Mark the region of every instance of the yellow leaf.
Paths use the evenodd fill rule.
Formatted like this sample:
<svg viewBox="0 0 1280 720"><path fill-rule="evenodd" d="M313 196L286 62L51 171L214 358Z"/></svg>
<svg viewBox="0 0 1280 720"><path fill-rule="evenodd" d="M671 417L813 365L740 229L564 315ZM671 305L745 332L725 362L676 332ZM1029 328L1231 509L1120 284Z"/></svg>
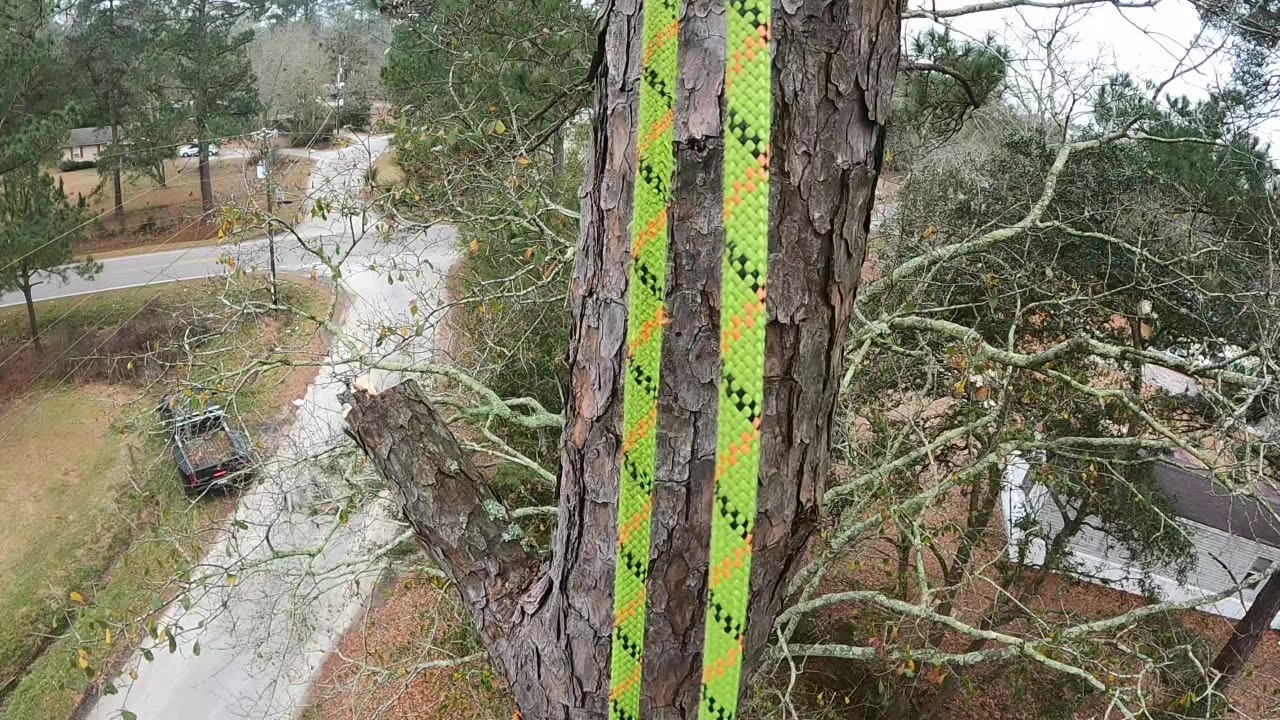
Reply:
<svg viewBox="0 0 1280 720"><path fill-rule="evenodd" d="M83 595L76 591L72 591L69 595L70 600L74 602L83 605L87 603Z"/></svg>
<svg viewBox="0 0 1280 720"><path fill-rule="evenodd" d="M478 252L479 246L478 241L474 239L469 242L469 250L472 255Z"/></svg>
<svg viewBox="0 0 1280 720"><path fill-rule="evenodd" d="M233 587L237 584L238 580L237 576L231 573L228 577L228 586Z"/></svg>
<svg viewBox="0 0 1280 720"><path fill-rule="evenodd" d="M936 230L933 226L929 226L924 230L923 235L924 238L927 238L935 234Z"/></svg>
<svg viewBox="0 0 1280 720"><path fill-rule="evenodd" d="M913 659L908 659L906 667L909 672L914 672L916 667Z"/></svg>
<svg viewBox="0 0 1280 720"><path fill-rule="evenodd" d="M130 669L128 673L131 680L136 681L138 676L136 669Z"/></svg>
<svg viewBox="0 0 1280 720"><path fill-rule="evenodd" d="M521 167L526 166L530 164L530 160L526 157L522 157L518 158L517 162Z"/></svg>
<svg viewBox="0 0 1280 720"><path fill-rule="evenodd" d="M105 636L104 640L106 645L111 645L113 640L111 631L108 627L105 632Z"/></svg>
<svg viewBox="0 0 1280 720"><path fill-rule="evenodd" d="M535 250L531 247L525 251L524 256L526 260L532 259Z"/></svg>
<svg viewBox="0 0 1280 720"><path fill-rule="evenodd" d="M494 124L493 132L497 135L504 135L507 129L505 125L501 120L497 120Z"/></svg>
<svg viewBox="0 0 1280 720"><path fill-rule="evenodd" d="M87 651L83 649L78 649L78 666L82 669L86 669L89 665L89 655Z"/></svg>

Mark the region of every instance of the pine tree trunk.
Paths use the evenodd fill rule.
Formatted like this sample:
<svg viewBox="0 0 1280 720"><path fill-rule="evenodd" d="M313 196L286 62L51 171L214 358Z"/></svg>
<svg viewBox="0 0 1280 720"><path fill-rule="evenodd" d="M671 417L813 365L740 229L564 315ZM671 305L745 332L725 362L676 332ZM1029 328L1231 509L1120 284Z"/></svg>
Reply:
<svg viewBox="0 0 1280 720"><path fill-rule="evenodd" d="M209 144L202 131L201 138L198 143L199 149L198 167L202 206L202 210L205 216L205 220L209 220L214 208L214 200L209 159Z"/></svg>
<svg viewBox="0 0 1280 720"><path fill-rule="evenodd" d="M118 136L120 121L119 110L116 103L115 90L114 84L117 79L111 78L111 85L108 89L108 114L111 125L111 135L113 152L117 154L112 163L112 172L114 196L114 213L118 224L122 229L125 224L125 215L122 185L122 160L119 155L120 149Z"/></svg>
<svg viewBox="0 0 1280 720"><path fill-rule="evenodd" d="M44 352L41 340L36 311L32 294L33 286L30 269L24 260L19 266L19 287L23 294L27 311L29 327L29 333L33 347L38 354Z"/></svg>
<svg viewBox="0 0 1280 720"><path fill-rule="evenodd" d="M375 465L401 495L410 521L443 570L456 580L495 662L505 675L524 719L606 718L621 437L622 371L626 348L630 208L634 181L642 10L638 0L616 0L606 21L571 298L574 330L569 355L571 392L563 439L558 522L551 562L539 572L491 527L492 500L412 381L378 395L355 392L348 422ZM745 664L748 677L766 646L792 574L816 523L830 459L830 443L846 333L863 263L899 52L900 0L803 0L775 8L774 104L766 377L759 495ZM723 242L721 179L724 69L724 1L689 0L682 23L676 152L668 297L671 322L664 335L648 622L643 689L646 718L696 718L698 711L719 372L719 272Z"/></svg>
<svg viewBox="0 0 1280 720"><path fill-rule="evenodd" d="M1256 596L1245 615L1236 625L1231 636L1211 665L1212 669L1220 674L1214 686L1214 691L1222 694L1238 676L1280 612L1280 571L1273 572Z"/></svg>

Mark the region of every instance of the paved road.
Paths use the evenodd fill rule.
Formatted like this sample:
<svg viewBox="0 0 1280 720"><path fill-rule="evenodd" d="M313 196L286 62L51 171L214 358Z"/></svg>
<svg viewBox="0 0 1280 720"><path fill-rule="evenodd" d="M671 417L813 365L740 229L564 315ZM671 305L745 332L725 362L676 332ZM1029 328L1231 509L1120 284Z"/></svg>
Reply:
<svg viewBox="0 0 1280 720"><path fill-rule="evenodd" d="M281 720L294 717L303 705L324 660L368 600L374 581L385 565L380 554L404 534L390 501L381 494L362 504L344 523L332 502L352 490L339 464L323 454L341 440L342 409L337 395L358 369L337 364L323 368L298 406L297 417L273 457L266 461L259 484L243 495L233 523L192 574L205 579L187 595L189 610L175 603L158 623L163 628L179 628L177 653L169 654L166 642L156 645L154 663L136 655L114 684L121 691L87 708L84 717L94 720L116 720L127 710L142 720L228 720L242 718ZM342 321L344 331L361 343L372 343L380 326L404 319L410 300L438 297L455 245L450 228L439 228L414 236L400 235L372 244L344 270L343 292L351 301ZM221 272L216 249L197 248L106 262L105 272L92 282L48 287L46 297L194 277ZM315 189L343 192L352 199L371 158L387 146L385 139L374 139L372 153L357 150L316 154ZM352 227L338 222L308 222L303 233L330 246L352 243ZM420 273L389 285L384 270L369 270L409 256ZM282 240L283 265L297 269L311 265L297 248ZM429 338L403 350L410 357L430 356ZM383 372L370 380L378 388L397 379ZM256 246L247 243L236 250L243 256L252 255Z"/></svg>
<svg viewBox="0 0 1280 720"><path fill-rule="evenodd" d="M90 281L70 273L65 280L43 273L44 282L33 290L34 299L41 300L182 280L196 279L226 273L226 266L218 263L220 257L231 254L244 266L266 267L268 240L262 238L224 247L203 246L102 260L102 270ZM338 197L349 196L363 186L365 170L371 161L388 148L388 136L376 136L341 150L317 152L288 151L288 154L309 157L314 161L309 196ZM295 229L305 240L323 240L330 243L352 236L352 230L344 219L335 215L328 220L307 216ZM283 270L308 271L318 265L315 258L285 236L279 235L278 267ZM385 245L370 234L362 242L357 254L366 256L384 251ZM0 294L0 307L23 303L23 298L19 291ZM362 234L366 224L376 224L376 217L352 218L355 233Z"/></svg>

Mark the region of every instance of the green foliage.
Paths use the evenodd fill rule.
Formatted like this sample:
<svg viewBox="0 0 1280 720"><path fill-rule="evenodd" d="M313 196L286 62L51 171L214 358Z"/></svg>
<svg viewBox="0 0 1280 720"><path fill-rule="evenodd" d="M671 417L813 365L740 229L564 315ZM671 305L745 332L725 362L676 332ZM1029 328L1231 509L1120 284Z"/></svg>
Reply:
<svg viewBox="0 0 1280 720"><path fill-rule="evenodd" d="M208 0L168 0L157 8L157 14L150 20L170 61L172 79L192 120L196 137L201 141L208 141L242 132L251 125L259 107L255 87L255 78L247 54L247 47L253 38L253 31L244 24L255 19L261 8L252 2L212 2Z"/></svg>
<svg viewBox="0 0 1280 720"><path fill-rule="evenodd" d="M1129 316L1141 301L1151 301L1159 318L1151 344L1175 350L1196 342L1216 351L1229 344L1248 344L1250 316L1241 312L1242 294L1261 281L1259 261L1268 253L1267 219L1274 201L1266 191L1267 168L1243 138L1226 147L1201 143L1111 143L1074 155L1059 181L1045 220L1065 222L1078 230L1108 234L1131 243L1127 249L1101 238L1079 237L1048 229L1034 232L1035 242L1001 249L980 264L947 266L948 281L975 304L956 317L998 335L1017 309L1009 286L993 285L986 275L1006 276L1015 265L1019 277L1038 279L1018 290L1034 301L1084 293L1096 298L1087 313L1052 313L1053 330L1069 335L1108 322L1113 315ZM909 257L941 241L950 242L1020 220L1038 199L1056 152L1036 130L1012 128L994 144L937 160L913 175L902 195L900 259ZM1187 136L1195 130L1172 111L1160 111L1160 122L1148 123L1151 133L1169 137ZM1208 254L1203 247L1217 243L1221 251ZM1207 319L1216 332L1204 338ZM1133 250L1140 246L1150 248L1155 256ZM1170 258L1170 263L1152 262L1151 257Z"/></svg>
<svg viewBox="0 0 1280 720"><path fill-rule="evenodd" d="M923 137L944 138L958 132L970 111L986 104L989 99L998 93L1004 82L1009 52L990 34L981 42L955 39L949 30L929 29L913 37L902 66L908 70L899 85L898 101L894 111L894 124L910 129Z"/></svg>
<svg viewBox="0 0 1280 720"><path fill-rule="evenodd" d="M1235 37L1241 42L1233 43L1231 50L1234 57L1233 80L1253 101L1261 105L1280 97L1280 74L1276 74L1277 50L1280 45L1280 3L1276 0L1193 0L1206 23Z"/></svg>
<svg viewBox="0 0 1280 720"><path fill-rule="evenodd" d="M501 0L480 4L464 0L445 0L431 4L428 11L396 26L383 78L390 98L403 120L430 125L435 119L447 119L447 130L456 127L459 132L480 132L499 118L512 130L532 138L553 123L581 107L587 87L587 72L592 50L592 17L584 4L567 0Z"/></svg>
<svg viewBox="0 0 1280 720"><path fill-rule="evenodd" d="M1253 137L1231 131L1219 102L1151 104L1129 80L1118 77L1097 96L1098 126L1075 131L1072 140L1087 140L1137 120L1143 132L1164 138L1197 138L1197 142L1110 142L1073 153L1057 182L1040 227L1030 227L1025 239L943 264L924 282L884 301L887 306L972 327L994 346L1034 351L1080 336L1119 346L1133 346L1137 324L1142 346L1189 356L1215 357L1254 343L1265 307L1252 293L1267 286L1274 198L1267 191L1269 172ZM1088 387L1128 388L1143 383L1134 364L1100 361L1085 354L1064 355L1052 361L1052 373L1015 370L1002 377L991 367L969 367L966 348L923 335L911 349L929 357L949 357L947 366L928 369L919 358L888 357L856 386L860 397L913 390L932 398L950 383L957 396L982 400L969 385L975 376L999 383L1009 413L1044 439L1089 438L1100 443L1036 458L1034 480L1049 491L1064 517L1087 516L1146 571L1184 577L1195 565L1195 548L1185 533L1169 531L1175 515L1153 475L1154 464L1166 458L1160 453L1105 448L1107 440L1123 441L1147 426L1126 404L1079 390ZM1042 196L1058 151L1038 128L1013 126L986 142L972 142L937 153L915 167L898 197L897 235L885 263L891 267L943 245L962 242L1019 222ZM1173 425L1188 422L1183 405L1150 401L1145 408ZM1032 518L1025 530L1051 547L1059 528L1042 528ZM1069 233L1053 224L1063 223L1080 232Z"/></svg>
<svg viewBox="0 0 1280 720"><path fill-rule="evenodd" d="M0 177L0 290L28 289L32 286L34 273L41 270L65 276L67 269L57 269L71 261L73 246L83 221L83 209L69 205L62 189L47 173L34 165L25 165ZM92 263L85 263L76 268L82 274L93 274Z"/></svg>
<svg viewBox="0 0 1280 720"><path fill-rule="evenodd" d="M87 169L91 169L97 167L97 161L93 160L82 160L76 161L72 160L70 161L62 161L59 165L59 169L63 172L70 172Z"/></svg>
<svg viewBox="0 0 1280 720"><path fill-rule="evenodd" d="M49 160L56 152L60 141L70 123L73 107L67 107L65 99L59 97L54 105L47 93L48 87L60 68L55 64L55 38L50 29L50 9L35 0L0 0L0 177L17 168Z"/></svg>
<svg viewBox="0 0 1280 720"><path fill-rule="evenodd" d="M409 187L391 198L406 214L456 223L466 259L456 278L462 301L450 320L460 339L459 363L503 397L533 397L552 410L561 407L566 368L561 360L570 335L567 288L577 224L577 189L580 185L585 129L577 118L589 92L588 72L593 46L592 19L588 9L574 0L499 1L482 5L456 0L432 4L397 25L383 78L397 115L396 158ZM556 433L514 431L516 447L549 467L558 460ZM518 487L533 484L514 468L507 469L509 484Z"/></svg>

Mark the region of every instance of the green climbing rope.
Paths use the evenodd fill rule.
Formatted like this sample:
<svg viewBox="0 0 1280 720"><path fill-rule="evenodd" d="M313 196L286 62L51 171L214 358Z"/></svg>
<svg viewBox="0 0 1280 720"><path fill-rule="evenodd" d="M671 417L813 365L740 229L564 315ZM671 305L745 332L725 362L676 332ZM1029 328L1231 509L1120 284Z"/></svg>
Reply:
<svg viewBox="0 0 1280 720"><path fill-rule="evenodd" d="M662 329L665 324L664 291L667 254L667 220L674 155L672 136L677 39L677 0L651 0L645 3L643 62L640 88L637 175L631 235L632 259L623 409L624 420L615 575L615 612L611 662L610 715L613 720L639 720L640 693L650 553L651 503L655 464L655 441Z"/></svg>
<svg viewBox="0 0 1280 720"><path fill-rule="evenodd" d="M700 719L705 720L731 720L736 717L750 589L752 538L756 516L760 453L760 427L764 404L765 292L768 254L769 172L771 117L770 0L729 0L725 78L726 116L724 132L724 212L725 246L723 265L721 319L722 372L718 415L716 477L712 520Z"/></svg>
<svg viewBox="0 0 1280 720"><path fill-rule="evenodd" d="M750 587L751 547L756 510L760 454L760 428L764 398L765 292L768 245L768 179L771 118L770 51L770 0L728 0L725 89L724 218L725 236L722 288L722 375L720 393L700 718L706 720L736 719ZM624 384L624 434L619 499L610 710L612 720L638 720L644 642L661 341L665 318L664 304L668 211L674 162L672 136L676 76L677 0L651 0L646 3L634 217L631 226L632 254L627 355Z"/></svg>

